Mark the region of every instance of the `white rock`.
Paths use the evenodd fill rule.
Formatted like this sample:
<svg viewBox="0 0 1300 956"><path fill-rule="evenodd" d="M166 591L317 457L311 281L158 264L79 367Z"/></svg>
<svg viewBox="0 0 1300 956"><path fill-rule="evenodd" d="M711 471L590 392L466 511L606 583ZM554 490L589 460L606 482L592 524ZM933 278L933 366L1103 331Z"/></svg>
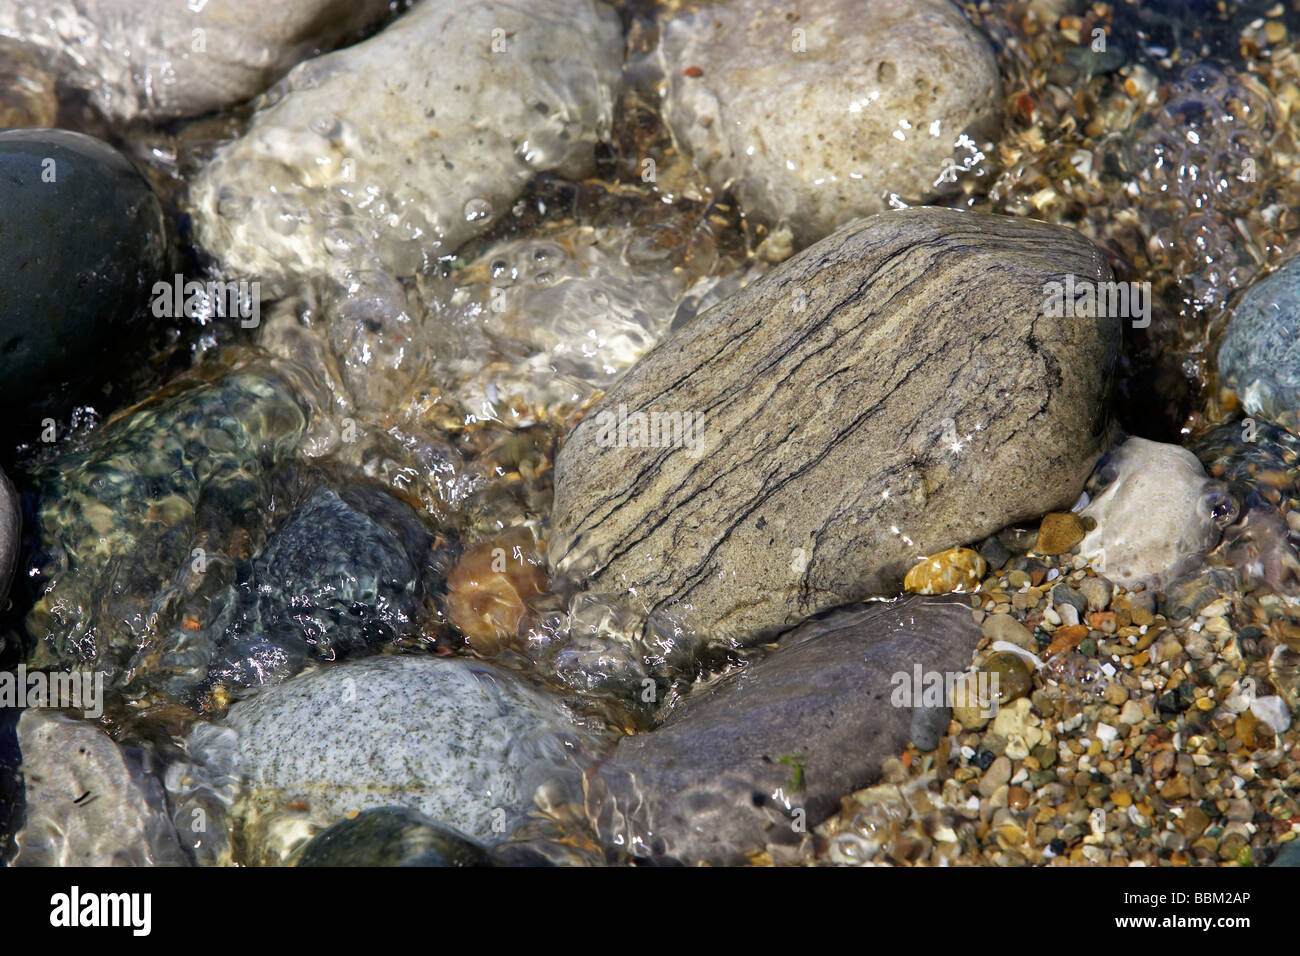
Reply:
<svg viewBox="0 0 1300 956"><path fill-rule="evenodd" d="M1275 733L1280 735L1288 729L1291 723L1291 714L1286 702L1278 695L1253 699L1250 708L1255 717L1270 727Z"/></svg>
<svg viewBox="0 0 1300 956"><path fill-rule="evenodd" d="M1213 509L1228 501L1220 484L1208 478L1195 454L1178 446L1131 437L1111 453L1115 477L1082 512L1082 516L1095 518L1097 525L1080 543L1080 556L1112 581L1128 588L1138 583L1160 585L1178 576L1198 554L1215 545L1220 534Z"/></svg>
<svg viewBox="0 0 1300 956"><path fill-rule="evenodd" d="M94 722L74 719L37 708L23 711L17 729L25 785L26 817L24 829L19 833L17 865L48 866L102 866L183 865L188 862L166 810L161 781L148 772L142 754L121 748Z"/></svg>
<svg viewBox="0 0 1300 956"><path fill-rule="evenodd" d="M850 219L888 209L891 196L912 202L933 198L965 168L981 164L986 137L996 128L1001 85L990 45L948 0L810 0L775 4L765 0L730 0L672 20L663 26L660 54L667 84L665 115L676 138L716 189L732 183L747 213L774 226L789 225L800 245L815 241Z"/></svg>
<svg viewBox="0 0 1300 956"><path fill-rule="evenodd" d="M274 4L245 0L74 0L0 0L0 36L12 37L50 52L66 83L86 89L94 105L108 115L127 120L138 117L158 119L197 115L231 106L261 92L301 60L350 39L388 12L388 0L278 0Z"/></svg>
<svg viewBox="0 0 1300 956"><path fill-rule="evenodd" d="M376 268L409 277L485 230L507 210L532 175L543 170L578 179L592 171L595 143L607 134L622 57L621 29L613 10L594 0L485 0L471 4L453 0L425 0L367 42L299 65L268 96L270 104L255 115L245 136L220 150L192 187L191 199L198 241L235 275L263 277L277 288L285 277Z"/></svg>

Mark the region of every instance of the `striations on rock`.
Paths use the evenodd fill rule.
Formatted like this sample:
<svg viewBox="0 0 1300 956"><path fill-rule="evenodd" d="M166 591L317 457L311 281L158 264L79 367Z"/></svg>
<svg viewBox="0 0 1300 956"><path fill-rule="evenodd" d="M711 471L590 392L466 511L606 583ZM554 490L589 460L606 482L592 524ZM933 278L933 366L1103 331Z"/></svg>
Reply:
<svg viewBox="0 0 1300 956"><path fill-rule="evenodd" d="M1006 525L1073 504L1103 442L1105 400L1118 346L1118 321L1112 318L1054 319L1044 315L1044 285L1068 273L1093 281L1108 281L1111 272L1094 246L1069 230L1037 222L942 209L916 208L879 215L844 228L681 328L635 365L571 433L557 457L550 557L554 569L590 580L599 590L633 589L647 609L709 640L758 640L823 609L898 590L905 572L921 557L982 537ZM687 415L693 427L690 442L676 441Z"/></svg>

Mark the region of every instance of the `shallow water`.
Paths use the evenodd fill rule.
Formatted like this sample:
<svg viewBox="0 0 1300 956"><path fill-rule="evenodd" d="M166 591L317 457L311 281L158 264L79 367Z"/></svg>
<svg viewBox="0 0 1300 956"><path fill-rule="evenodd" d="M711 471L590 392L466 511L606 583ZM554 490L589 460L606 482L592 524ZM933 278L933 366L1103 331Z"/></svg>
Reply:
<svg viewBox="0 0 1300 956"><path fill-rule="evenodd" d="M97 640L114 688L106 724L120 740L166 742L245 693L247 684L221 677L198 693L140 662L177 647L217 591L255 588L247 573L319 473L336 486L381 489L418 510L435 552L429 576L445 575L464 552L524 526L544 553L555 447L592 401L667 332L762 273L783 255L779 240L743 217L730 194L715 194L673 147L656 106L655 16L678 5L635 1L620 5L630 56L611 141L600 146L595 176L580 183L539 176L495 227L414 278L399 279L360 262L340 277L307 283L264 307L257 331L209 313L179 321L148 362L122 376L109 399L78 409L51 444L27 436L3 461L29 496L30 520L50 531L70 524L51 509L84 506L66 486L85 478L84 501L97 501L96 468L141 475L140 514L165 525L117 529L149 553L125 571L112 563L122 541L64 542L75 562L37 553L25 571L26 633L56 634L34 660L93 659ZM1005 92L1005 128L997 149L959 174L948 204L1073 226L1102 247L1119 277L1150 281L1155 294L1150 328L1128 330L1114 413L1127 431L1175 441L1198 433L1236 411L1232 397L1219 393L1209 360L1231 303L1246 284L1295 250L1287 239L1300 198L1290 111L1300 103L1300 14L1285 12L1286 40L1271 44L1250 24L1271 4L1237 3L1226 17L1202 3L1178 17L1119 3L1108 18L1063 1L965 3L967 15L994 40ZM696 658L688 636L646 623L627 599L583 592L581 581L551 580L538 589L491 569L484 588L515 607L497 662L566 695L576 711L615 734L650 727L690 685L749 655L725 650ZM113 127L28 57L5 54L0 67L0 126L52 124L102 135L140 163L167 205L179 244L177 270L192 277L211 265L192 244L183 192L204 160L243 129L252 106L189 122ZM170 386L159 409L187 408L196 388L229 389L261 373L286 388L274 420L249 443L284 442L262 476L232 457L233 482L160 492L159 449L110 444L129 407ZM1292 530L1266 520L1256 502L1257 528L1231 538L1218 557L1286 593L1300 584ZM432 586L401 612L412 626L373 641L390 652L475 653L445 596ZM172 495L218 561L219 573L197 579L187 571L193 540L168 536ZM1114 57L1079 56L1098 24L1108 26ZM869 829L891 826L896 810L883 806L867 812ZM654 181L644 178L643 157L655 160ZM184 432L181 412L162 431ZM850 859L860 848L847 843L835 851Z"/></svg>

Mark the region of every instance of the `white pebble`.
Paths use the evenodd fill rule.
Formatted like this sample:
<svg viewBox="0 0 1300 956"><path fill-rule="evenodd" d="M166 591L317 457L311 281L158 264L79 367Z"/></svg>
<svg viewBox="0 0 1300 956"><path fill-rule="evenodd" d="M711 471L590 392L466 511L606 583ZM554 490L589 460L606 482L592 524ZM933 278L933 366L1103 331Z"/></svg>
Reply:
<svg viewBox="0 0 1300 956"><path fill-rule="evenodd" d="M1291 721L1290 711L1285 702L1280 696L1274 695L1269 697L1257 698L1251 703L1250 708L1253 714L1260 720L1266 724L1277 734L1282 734L1289 728Z"/></svg>

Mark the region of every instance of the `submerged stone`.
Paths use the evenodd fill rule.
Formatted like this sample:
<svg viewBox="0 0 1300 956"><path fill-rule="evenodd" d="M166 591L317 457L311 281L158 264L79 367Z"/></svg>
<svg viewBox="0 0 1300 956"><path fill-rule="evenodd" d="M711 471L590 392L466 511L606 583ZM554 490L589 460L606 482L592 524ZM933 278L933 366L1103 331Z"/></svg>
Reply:
<svg viewBox="0 0 1300 956"><path fill-rule="evenodd" d="M1275 271L1251 286L1233 311L1219 348L1219 370L1225 384L1237 391L1248 414L1261 416L1293 425L1300 419L1300 257L1288 261Z"/></svg>
<svg viewBox="0 0 1300 956"><path fill-rule="evenodd" d="M307 427L308 409L288 381L272 371L251 367L138 406L97 430L84 443L41 465L31 477L37 492L35 548L27 573L41 595L25 620L27 632L38 643L31 662L36 666L86 665L102 670L113 683L129 668L146 665L158 648L158 630L189 600L207 601L233 569L233 556L270 511L270 469L291 455Z"/></svg>
<svg viewBox="0 0 1300 956"><path fill-rule="evenodd" d="M928 717L917 720L917 711L948 709L943 694L946 674L965 671L980 635L965 598L916 597L844 608L808 622L782 636L775 652L687 696L657 730L623 739L589 785L588 810L604 843L650 860L734 866L772 846L797 846L812 829L838 808L841 797L878 780L882 761L897 755L919 729L935 734Z"/></svg>
<svg viewBox="0 0 1300 956"><path fill-rule="evenodd" d="M669 336L621 379L570 434L557 456L550 556L552 566L602 591L633 591L648 611L711 640L757 640L818 611L874 595L897 593L905 573L918 559L1073 503L1103 442L1106 396L1119 342L1116 318L1048 318L1044 313L1045 284L1067 274L1105 282L1111 273L1097 249L1076 233L1039 222L924 207L889 213L853 224L795 257Z"/></svg>
<svg viewBox="0 0 1300 956"><path fill-rule="evenodd" d="M25 710L17 725L25 789L25 825L16 838L19 848L15 866L105 866L184 865L188 862L166 810L163 788L144 751L120 747L96 724L37 709Z"/></svg>
<svg viewBox="0 0 1300 956"><path fill-rule="evenodd" d="M499 841L509 834L532 803L535 790L553 776L582 765L584 754L593 754L592 739L576 725L563 704L507 672L474 660L423 656L377 656L320 668L265 689L232 706L224 724L233 734L213 734L207 724L190 739L190 752L196 763L229 767L229 775L240 780L240 795L234 809L251 862L281 862L307 837L354 811L393 806L407 807L456 828L475 840Z"/></svg>
<svg viewBox="0 0 1300 956"><path fill-rule="evenodd" d="M456 830L438 823L412 810L400 807L387 807L364 811L351 818L340 821L312 838L296 856L295 865L299 867L341 866L356 867L472 867L493 865L492 859L483 846Z"/></svg>
<svg viewBox="0 0 1300 956"><path fill-rule="evenodd" d="M1095 519L1096 527L1085 536L1078 549L1097 572L1126 587L1138 584L1161 586L1189 570L1198 557L1218 542L1222 528L1237 517L1236 506L1223 483L1209 479L1195 455L1185 448L1131 437L1111 452L1099 468L1103 480L1110 480L1082 511L1082 517Z"/></svg>
<svg viewBox="0 0 1300 956"><path fill-rule="evenodd" d="M774 227L789 226L800 245L816 241L850 219L890 209L891 199L915 202L933 199L983 161L988 137L997 135L1001 82L990 45L948 0L804 0L793 7L759 0L727 0L667 21L660 49L667 88L664 112L675 137L716 189L733 188L747 214Z"/></svg>
<svg viewBox="0 0 1300 956"><path fill-rule="evenodd" d="M303 63L277 85L243 137L219 151L191 188L197 240L233 274L256 276L272 281L378 267L399 276L410 276L487 229L506 212L532 175L543 170L579 180L593 169L595 143L608 132L623 52L618 20L613 10L592 0L531 0L527 2L424 0L367 42Z"/></svg>
<svg viewBox="0 0 1300 956"><path fill-rule="evenodd" d="M45 0L37 5L21 0L0 0L0 33L49 52L65 83L87 90L92 102L104 113L126 121L137 117L160 119L195 115L232 106L263 90L298 61L354 35L388 11L388 0L279 0L274 4L247 3L242 0L208 0L177 3L167 0Z"/></svg>
<svg viewBox="0 0 1300 956"><path fill-rule="evenodd" d="M151 319L148 304L153 285L165 268L166 237L160 204L146 181L123 155L101 140L65 129L0 130L0 380L5 381L8 428L67 411L82 392L114 367L110 356L132 337L140 338L143 321Z"/></svg>
<svg viewBox="0 0 1300 956"><path fill-rule="evenodd" d="M204 628L182 622L166 636L155 674L165 673L169 691L187 699L216 686L229 690L282 681L315 660L335 660L414 634L428 615L426 581L431 581L439 555L433 550L433 536L410 506L377 486L354 485L337 492L318 486L281 522L250 562L241 563L237 583L210 600Z"/></svg>

